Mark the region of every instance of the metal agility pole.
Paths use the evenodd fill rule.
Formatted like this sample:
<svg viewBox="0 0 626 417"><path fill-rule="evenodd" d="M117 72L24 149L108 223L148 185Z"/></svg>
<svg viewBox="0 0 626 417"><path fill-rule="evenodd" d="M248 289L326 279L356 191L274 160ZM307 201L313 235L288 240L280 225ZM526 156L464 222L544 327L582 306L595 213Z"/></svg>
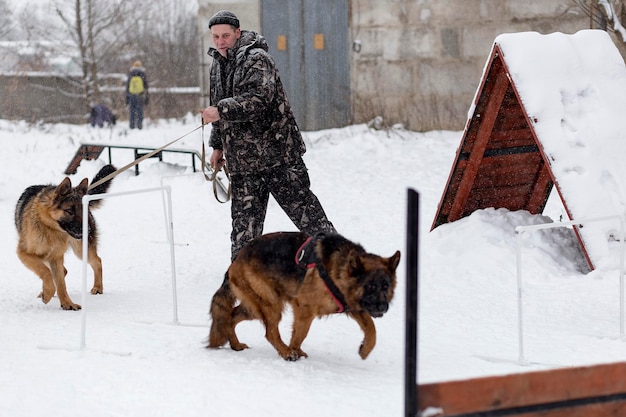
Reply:
<svg viewBox="0 0 626 417"><path fill-rule="evenodd" d="M167 238L168 242L171 242L171 247L175 246L173 234L173 218L172 220L173 211L171 205L171 198L165 199L165 193L163 193L163 204L166 215L165 222L165 226L167 234ZM173 324L186 327L207 327L207 323L183 323L179 321L177 313L177 296L175 283L173 283L172 289L173 293L174 313L174 320ZM165 188L165 181L168 180L201 175L203 173L195 172L194 173L177 175L161 176L161 187ZM169 206L169 210L164 207ZM170 217L166 217L168 212Z"/></svg>
<svg viewBox="0 0 626 417"><path fill-rule="evenodd" d="M168 203L164 209L167 226L167 236L170 247L170 255L173 305L173 323L178 325L177 305L176 274L174 244L173 239L172 205L171 200L171 186L163 186L161 187L149 188L124 192L99 194L93 195L85 195L82 199L83 203L82 258L82 298L81 321L81 332L79 349L83 351L86 347L86 309L88 250L88 210L89 202L95 200L144 193L159 191L167 194L167 199Z"/></svg>
<svg viewBox="0 0 626 417"><path fill-rule="evenodd" d="M419 193L408 188L406 244L406 299L405 360L405 417L413 417L417 416L417 376L418 304L418 277L419 241L418 237L419 227Z"/></svg>

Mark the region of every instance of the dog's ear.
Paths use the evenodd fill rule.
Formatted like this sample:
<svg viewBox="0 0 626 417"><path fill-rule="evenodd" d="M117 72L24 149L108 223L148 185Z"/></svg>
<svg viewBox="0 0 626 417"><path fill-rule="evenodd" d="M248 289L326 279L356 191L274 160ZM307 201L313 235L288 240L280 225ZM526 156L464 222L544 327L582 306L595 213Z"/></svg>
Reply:
<svg viewBox="0 0 626 417"><path fill-rule="evenodd" d="M388 257L388 264L390 272L393 274L396 270L398 266L400 261L401 255L400 251L396 251L389 259Z"/></svg>
<svg viewBox="0 0 626 417"><path fill-rule="evenodd" d="M81 197L87 194L88 188L88 179L86 178L84 178L79 184L76 188L76 191Z"/></svg>
<svg viewBox="0 0 626 417"><path fill-rule="evenodd" d="M55 196L58 196L63 197L69 195L72 191L72 187L71 182L69 177L65 177L63 181L56 187L55 192Z"/></svg>
<svg viewBox="0 0 626 417"><path fill-rule="evenodd" d="M357 276L361 275L361 274L364 269L363 263L359 253L351 249L348 255L349 259L350 276Z"/></svg>

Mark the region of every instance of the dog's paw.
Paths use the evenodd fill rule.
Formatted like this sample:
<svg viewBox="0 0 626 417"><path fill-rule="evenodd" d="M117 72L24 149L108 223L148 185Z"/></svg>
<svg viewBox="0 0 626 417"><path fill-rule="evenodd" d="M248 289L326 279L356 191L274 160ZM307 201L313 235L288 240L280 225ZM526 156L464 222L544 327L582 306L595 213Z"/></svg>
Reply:
<svg viewBox="0 0 626 417"><path fill-rule="evenodd" d="M371 352L373 350L373 346L368 348L366 348L364 344L361 344L359 348L359 354L362 359L365 360Z"/></svg>
<svg viewBox="0 0 626 417"><path fill-rule="evenodd" d="M102 287L96 287L94 286L91 290L91 294L95 295L98 294L103 294L103 290Z"/></svg>
<svg viewBox="0 0 626 417"><path fill-rule="evenodd" d="M46 295L44 291L43 291L38 294L37 298L40 298L44 304L47 304L52 298L54 295L54 291L52 294Z"/></svg>
<svg viewBox="0 0 626 417"><path fill-rule="evenodd" d="M295 354L299 356L298 357L308 358L308 354L299 348L296 348L290 347Z"/></svg>
<svg viewBox="0 0 626 417"><path fill-rule="evenodd" d="M231 349L237 351L241 351L249 348L247 344L243 343L233 344L231 342Z"/></svg>
<svg viewBox="0 0 626 417"><path fill-rule="evenodd" d="M73 311L77 311L81 309L81 305L70 302L71 303L61 304L61 308L64 310Z"/></svg>
<svg viewBox="0 0 626 417"><path fill-rule="evenodd" d="M290 361L297 361L299 358L304 357L308 357L308 355L300 349L291 349L287 354L283 355L281 353L281 355L285 360Z"/></svg>

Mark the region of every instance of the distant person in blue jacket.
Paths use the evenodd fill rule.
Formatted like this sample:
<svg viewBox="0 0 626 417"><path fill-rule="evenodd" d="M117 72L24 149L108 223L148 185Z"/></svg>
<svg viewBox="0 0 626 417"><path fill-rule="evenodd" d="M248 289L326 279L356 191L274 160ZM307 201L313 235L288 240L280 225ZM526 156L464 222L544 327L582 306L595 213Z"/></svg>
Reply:
<svg viewBox="0 0 626 417"><path fill-rule="evenodd" d="M90 119L90 123L92 127L98 126L98 127L102 128L105 122L111 126L116 124L117 117L106 105L102 104L95 103L91 103Z"/></svg>
<svg viewBox="0 0 626 417"><path fill-rule="evenodd" d="M148 105L149 100L148 83L145 71L141 61L137 60L133 64L130 70L126 86L126 104L129 105L129 127L132 129L137 128L142 130L143 118L143 109L144 105Z"/></svg>

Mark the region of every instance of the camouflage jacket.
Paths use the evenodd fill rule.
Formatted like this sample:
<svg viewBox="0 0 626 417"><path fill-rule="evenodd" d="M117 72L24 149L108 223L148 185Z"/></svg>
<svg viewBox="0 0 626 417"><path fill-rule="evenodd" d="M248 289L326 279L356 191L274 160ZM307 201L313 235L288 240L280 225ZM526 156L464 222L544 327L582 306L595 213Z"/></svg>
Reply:
<svg viewBox="0 0 626 417"><path fill-rule="evenodd" d="M213 149L223 149L231 175L244 175L251 172L261 171L283 164L289 164L299 160L306 149L300 132L285 93L273 59L268 52L268 46L263 36L251 31L241 31L241 37L224 58L214 47L207 52L213 59L210 74L210 104L217 107L221 119L213 123L209 144Z"/></svg>

